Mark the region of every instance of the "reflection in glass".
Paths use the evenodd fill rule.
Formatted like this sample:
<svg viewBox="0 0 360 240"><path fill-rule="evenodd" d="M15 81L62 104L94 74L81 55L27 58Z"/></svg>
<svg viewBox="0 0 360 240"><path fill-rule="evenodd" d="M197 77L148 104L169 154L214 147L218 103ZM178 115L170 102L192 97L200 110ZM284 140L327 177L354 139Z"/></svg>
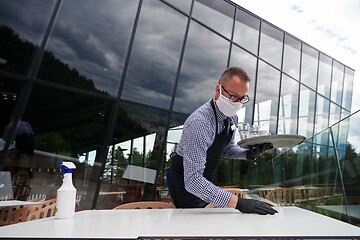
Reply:
<svg viewBox="0 0 360 240"><path fill-rule="evenodd" d="M345 69L344 84L344 89L343 93L342 106L348 110L350 111L351 109L353 89L354 79L354 71L346 67Z"/></svg>
<svg viewBox="0 0 360 240"><path fill-rule="evenodd" d="M336 61L334 61L333 64L332 80L331 89L331 100L339 104L340 106L342 98L342 94L344 78L344 65Z"/></svg>
<svg viewBox="0 0 360 240"><path fill-rule="evenodd" d="M259 56L266 61L273 65L279 69L281 68L282 53L283 45L283 39L284 33L269 25L262 21L261 30L260 48L260 52Z"/></svg>
<svg viewBox="0 0 360 240"><path fill-rule="evenodd" d="M215 93L215 87L221 74L226 67L229 48L229 42L225 40L221 37L208 30L195 22L191 22L188 39L186 45L182 67L177 88L176 97L174 105L174 110L179 112L190 113L198 107L213 97ZM214 51L209 51L210 48ZM205 41L208 44L204 44Z"/></svg>
<svg viewBox="0 0 360 240"><path fill-rule="evenodd" d="M122 94L122 98L133 101L164 108L169 108L170 101L177 68L187 20L182 14L159 1L144 1L137 29L131 56Z"/></svg>
<svg viewBox="0 0 360 240"><path fill-rule="evenodd" d="M302 61L301 78L301 82L309 87L314 90L316 90L317 76L318 62L318 58L319 52L311 47L305 44L303 44L302 55Z"/></svg>
<svg viewBox="0 0 360 240"><path fill-rule="evenodd" d="M155 183L158 187L164 185L163 173L163 169L158 167L163 165L163 154L165 147L163 141L165 134L165 126L168 114L165 112L130 104L123 103L119 109L111 146L108 151L101 189L102 194L98 197L97 208L102 209L111 209L123 203L143 200L148 198L147 194L154 195L154 191L149 190L150 186L154 186L154 183L148 182L148 179L144 177L143 179L122 177L127 168L134 166L143 171L153 171L159 169L158 173L159 177Z"/></svg>
<svg viewBox="0 0 360 240"><path fill-rule="evenodd" d="M19 81L20 80L13 79L6 77L0 76L0 109L1 114L0 121L0 155L5 146L6 138L13 134L10 130L10 124L12 119L11 118L19 98L19 95L23 86L23 82ZM11 149L15 147L15 144L12 144L8 147ZM9 131L4 128L8 127ZM26 121L28 119L22 119Z"/></svg>
<svg viewBox="0 0 360 240"><path fill-rule="evenodd" d="M249 89L248 94L250 97L250 101L244 105L243 106L237 114L238 114L239 118L239 123L242 122L252 122L253 110L253 104L254 94L255 82L256 72L257 58L254 56L243 50L235 45L233 45L231 55L230 62L230 66L238 66L244 69L252 80L249 85Z"/></svg>
<svg viewBox="0 0 360 240"><path fill-rule="evenodd" d="M299 80L300 64L300 59L301 43L293 38L286 34L285 37L284 54L283 67L283 71L291 76L297 80Z"/></svg>
<svg viewBox="0 0 360 240"><path fill-rule="evenodd" d="M123 64L138 4L138 1L128 0L120 1L107 1L101 2L93 0L87 1L75 1L63 0L54 27L48 41L46 48L47 52L45 53L38 77L43 80L54 82L79 88L108 94L116 97L118 91Z"/></svg>
<svg viewBox="0 0 360 240"><path fill-rule="evenodd" d="M324 96L329 98L330 96L331 73L332 65L332 59L321 53L320 54L319 70L318 79L318 86L317 91Z"/></svg>
<svg viewBox="0 0 360 240"><path fill-rule="evenodd" d="M262 61L259 61L259 70L257 82L257 87L255 107L254 120L254 124L259 125L261 130L267 130L272 134L276 133L277 126L278 104L278 100L279 94L278 90L280 85L280 72L274 68L267 64Z"/></svg>
<svg viewBox="0 0 360 240"><path fill-rule="evenodd" d="M178 8L186 13L189 13L190 8L192 0L180 0L182 1L176 0L165 0L165 1Z"/></svg>
<svg viewBox="0 0 360 240"><path fill-rule="evenodd" d="M209 0L195 0L193 8L192 16L206 25L223 35L229 39L231 39L233 20L235 9L235 7L225 1Z"/></svg>
<svg viewBox="0 0 360 240"><path fill-rule="evenodd" d="M329 125L329 105L330 103L328 99L326 99L318 94L317 96L317 100L315 120L315 125L314 134L316 134L322 131L328 127ZM327 145L329 136L328 136L324 133L317 135L314 138L314 142L320 144Z"/></svg>
<svg viewBox="0 0 360 240"><path fill-rule="evenodd" d="M253 16L245 12L240 9L237 9L235 27L234 32L233 41L237 43L242 47L257 55L258 47L259 36L260 20Z"/></svg>
<svg viewBox="0 0 360 240"><path fill-rule="evenodd" d="M53 6L55 2L54 0L47 1L37 0L18 0L16 1L0 1L0 59L4 59L5 63L0 65L0 70L13 73L22 74L27 74L33 57L42 40L46 25L52 12Z"/></svg>
<svg viewBox="0 0 360 240"><path fill-rule="evenodd" d="M298 133L308 138L309 137L313 136L314 126L315 103L315 92L314 92L308 88L302 85L301 84L300 92L300 96L299 117L299 128Z"/></svg>
<svg viewBox="0 0 360 240"><path fill-rule="evenodd" d="M278 134L297 134L297 128L298 100L299 82L295 81L283 74L282 79L279 110L278 129Z"/></svg>
<svg viewBox="0 0 360 240"><path fill-rule="evenodd" d="M69 161L74 162L77 167L73 174L73 181L78 193L76 210L90 209L94 195L95 188L95 184L99 176L91 174L99 170L100 166L98 158L101 153L104 129L104 125L109 115L108 107L112 104L107 100L91 97L84 95L51 88L39 85L35 85L33 89L22 119L30 124L34 133L34 152L21 155L17 155L14 148L10 151L8 157L5 162L5 169L11 172L15 179L15 188L18 195L18 199L25 200L29 197L38 193L45 194L48 200L56 197L56 191L61 185L61 179L59 175L60 166L57 163L61 161Z"/></svg>

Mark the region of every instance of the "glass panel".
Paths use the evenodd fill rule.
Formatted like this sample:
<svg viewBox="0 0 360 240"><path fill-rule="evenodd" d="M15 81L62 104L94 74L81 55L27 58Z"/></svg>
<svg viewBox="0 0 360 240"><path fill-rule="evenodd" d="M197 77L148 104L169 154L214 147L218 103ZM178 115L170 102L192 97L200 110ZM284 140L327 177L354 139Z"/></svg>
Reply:
<svg viewBox="0 0 360 240"><path fill-rule="evenodd" d="M178 8L186 13L190 13L189 12L191 5L192 0L165 0L165 1Z"/></svg>
<svg viewBox="0 0 360 240"><path fill-rule="evenodd" d="M285 34L284 58L283 63L283 71L291 76L297 80L299 80L300 66L300 60L301 42L298 41L291 37Z"/></svg>
<svg viewBox="0 0 360 240"><path fill-rule="evenodd" d="M360 204L359 197L360 199L360 190L359 186L360 172L360 148L359 133L360 115L358 111L356 114L351 116L349 120L350 121L349 126L348 133L348 137L346 143L346 151L344 159L343 177L346 195L347 205L341 207L341 212L347 214L349 218L349 222L357 226L360 226L360 219L353 213L358 213L357 209L359 208Z"/></svg>
<svg viewBox="0 0 360 240"><path fill-rule="evenodd" d="M340 107L332 103L330 103L330 115L329 126L333 125L334 124L340 120L340 114L341 110Z"/></svg>
<svg viewBox="0 0 360 240"><path fill-rule="evenodd" d="M281 68L282 53L283 43L283 38L284 34L280 31L269 25L263 22L262 21L261 30L260 51L260 52L259 56L263 59L265 60L279 69Z"/></svg>
<svg viewBox="0 0 360 240"><path fill-rule="evenodd" d="M183 60L182 67L177 88L174 110L179 112L190 113L205 102L212 98L215 93L215 87L221 74L226 67L229 49L229 42L198 24L196 22L192 22L189 30L189 34ZM204 44L205 41L208 44Z"/></svg>
<svg viewBox="0 0 360 240"><path fill-rule="evenodd" d="M164 108L169 108L170 101L177 68L187 20L183 15L159 1L144 1L142 7L142 13L140 16L128 69L122 94L122 98L137 102Z"/></svg>
<svg viewBox="0 0 360 240"><path fill-rule="evenodd" d="M12 1L0 0L0 70L8 72L26 75L29 69L33 57L42 40L43 35L55 1L53 0L48 1L36 0L22 0Z"/></svg>
<svg viewBox="0 0 360 240"><path fill-rule="evenodd" d="M317 88L318 93L319 93L329 98L330 96L331 75L332 61L332 59L321 53L320 56L319 68L318 85L318 90Z"/></svg>
<svg viewBox="0 0 360 240"><path fill-rule="evenodd" d="M350 111L351 110L352 98L353 91L354 77L354 71L346 67L345 69L344 86L343 96L342 105L345 108Z"/></svg>
<svg viewBox="0 0 360 240"><path fill-rule="evenodd" d="M298 105L299 87L299 82L295 81L289 77L283 74L282 77L281 92L280 97L279 116L278 129L277 134L297 134Z"/></svg>
<svg viewBox="0 0 360 240"><path fill-rule="evenodd" d="M260 20L249 14L239 9L237 9L235 26L233 40L241 46L253 53L257 55L258 47L259 36Z"/></svg>
<svg viewBox="0 0 360 240"><path fill-rule="evenodd" d="M56 198L56 190L60 187L62 182L59 173L60 167L58 163L62 161L70 161L76 164L76 169L73 174L73 182L77 192L77 198L76 210L91 209L97 181L100 177L96 174L101 166L99 157L103 154L102 145L105 130L104 125L109 117L109 111L111 103L105 100L91 97L77 93L64 91L38 85L34 85L33 89L22 120L28 123L27 127L32 128L33 134L22 135L20 149L11 149L5 163L5 168L12 173L15 197L22 200L30 199L40 194L48 199Z"/></svg>
<svg viewBox="0 0 360 240"><path fill-rule="evenodd" d="M337 141L339 133L339 124L337 124L333 126L332 125L336 123L339 121L340 121L341 112L341 108L340 107L336 105L331 102L330 105L330 112L329 125L331 126L332 126L332 132L333 134L334 140L337 144ZM330 137L331 139L331 136Z"/></svg>
<svg viewBox="0 0 360 240"><path fill-rule="evenodd" d="M280 89L280 72L274 68L260 60L259 65L259 70L257 82L257 87L255 107L254 120L254 124L259 125L261 130L267 130L272 134L276 133L277 125L278 108L278 104L279 92L273 89Z"/></svg>
<svg viewBox="0 0 360 240"><path fill-rule="evenodd" d="M301 84L300 93L300 97L299 118L299 129L298 133L308 138L313 136L314 127L315 99L315 92L314 92L308 88L302 85Z"/></svg>
<svg viewBox="0 0 360 240"><path fill-rule="evenodd" d="M341 104L342 97L342 93L344 78L344 65L336 61L334 61L333 66L332 80L331 89L331 100L339 104Z"/></svg>
<svg viewBox="0 0 360 240"><path fill-rule="evenodd" d="M301 82L303 83L314 90L316 90L317 75L318 63L318 58L319 52L311 47L305 44L303 44L302 55L302 63L301 78Z"/></svg>
<svg viewBox="0 0 360 240"><path fill-rule="evenodd" d="M250 83L250 87L248 93L250 97L250 101L244 105L243 106L237 113L239 118L239 123L244 122L248 122L246 123L252 122L253 110L255 81L256 73L257 58L240 48L234 45L233 45L230 62L230 66L239 66L244 69L252 80Z"/></svg>
<svg viewBox="0 0 360 240"><path fill-rule="evenodd" d="M231 39L232 30L235 7L232 5L224 1L210 0L196 0L194 4L192 16L211 28L223 35L229 39Z"/></svg>
<svg viewBox="0 0 360 240"><path fill-rule="evenodd" d="M126 0L120 2L115 0L100 2L95 0L83 1L77 1L63 0L53 30L46 47L46 52L37 78L45 80L105 94L116 96L118 91L123 64L138 4L138 1Z"/></svg>
<svg viewBox="0 0 360 240"><path fill-rule="evenodd" d="M19 97L23 84L24 83L18 80L0 76L0 107L1 111L0 124L0 157L1 155L1 150L4 150L6 140L9 135L12 135L11 128L11 122L12 118L11 117L14 112L15 107ZM9 149L17 148L13 142L9 147Z"/></svg>
<svg viewBox="0 0 360 240"><path fill-rule="evenodd" d="M163 140L165 137L165 125L167 121L168 113L131 104L124 104L120 106L116 122L112 143L108 151L103 179L101 184L99 197L97 203L97 209L111 209L123 203L146 200L159 200L159 196L158 192L154 192L154 185L160 186L164 186L163 164L165 148ZM159 175L158 179L154 178Z"/></svg>
<svg viewBox="0 0 360 240"><path fill-rule="evenodd" d="M329 124L329 108L330 100L326 99L318 94L317 97L316 113L315 120L315 131L314 133L316 134L322 131L327 128L328 128ZM322 133L322 134L315 136L314 141L316 143L324 145L327 145L329 136L328 135L327 137L325 133Z"/></svg>

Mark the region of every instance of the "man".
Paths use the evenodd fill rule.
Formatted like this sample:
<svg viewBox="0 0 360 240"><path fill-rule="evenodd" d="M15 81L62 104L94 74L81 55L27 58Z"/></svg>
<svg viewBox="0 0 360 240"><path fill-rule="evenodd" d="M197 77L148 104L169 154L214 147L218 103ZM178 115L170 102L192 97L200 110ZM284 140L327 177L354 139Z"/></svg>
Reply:
<svg viewBox="0 0 360 240"><path fill-rule="evenodd" d="M235 208L244 213L255 213L264 215L278 212L266 204L256 200L239 198L235 195L215 186L212 182L214 176L219 162L222 157L233 159L243 159L254 160L256 156L271 148L272 144L266 144L256 145L249 150L241 148L234 143L234 131L238 122L236 113L245 103L249 101L248 92L250 79L247 74L242 68L232 67L225 70L222 74L216 87L215 97L211 100L203 105L192 113L185 122L180 142L172 159L172 164L167 173L167 180L170 194L176 207L181 208L198 208L205 207L208 203L221 207L230 207Z"/></svg>

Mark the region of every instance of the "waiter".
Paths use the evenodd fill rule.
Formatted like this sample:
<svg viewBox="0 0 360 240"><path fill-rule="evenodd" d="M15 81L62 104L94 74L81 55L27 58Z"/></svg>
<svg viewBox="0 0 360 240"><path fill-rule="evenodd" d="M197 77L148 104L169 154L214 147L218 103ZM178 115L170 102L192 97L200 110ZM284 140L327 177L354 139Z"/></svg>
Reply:
<svg viewBox="0 0 360 240"><path fill-rule="evenodd" d="M239 198L235 195L216 186L212 182L219 162L222 157L233 159L242 159L253 160L265 151L272 148L272 145L267 143L254 146L248 150L240 147L234 144L234 131L238 122L236 113L242 106L250 100L248 95L249 83L251 79L243 69L236 67L232 67L225 70L222 74L215 88L215 97L200 107L191 114L185 122L184 125L180 143L172 157L172 164L167 172L167 180L170 194L174 203L177 208L202 208L210 203L219 207L230 207L235 208L244 213L255 213L264 215L278 212L266 204L256 200Z"/></svg>

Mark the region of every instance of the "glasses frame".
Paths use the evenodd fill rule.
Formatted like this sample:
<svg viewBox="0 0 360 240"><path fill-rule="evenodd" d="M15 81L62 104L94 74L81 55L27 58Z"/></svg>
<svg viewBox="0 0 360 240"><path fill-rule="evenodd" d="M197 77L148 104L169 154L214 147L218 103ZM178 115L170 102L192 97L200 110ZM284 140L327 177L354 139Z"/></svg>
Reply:
<svg viewBox="0 0 360 240"><path fill-rule="evenodd" d="M243 104L245 104L250 101L250 97L247 95L240 97L239 97L235 95L230 94L221 84L221 88L230 96L229 100L233 102L239 102Z"/></svg>

